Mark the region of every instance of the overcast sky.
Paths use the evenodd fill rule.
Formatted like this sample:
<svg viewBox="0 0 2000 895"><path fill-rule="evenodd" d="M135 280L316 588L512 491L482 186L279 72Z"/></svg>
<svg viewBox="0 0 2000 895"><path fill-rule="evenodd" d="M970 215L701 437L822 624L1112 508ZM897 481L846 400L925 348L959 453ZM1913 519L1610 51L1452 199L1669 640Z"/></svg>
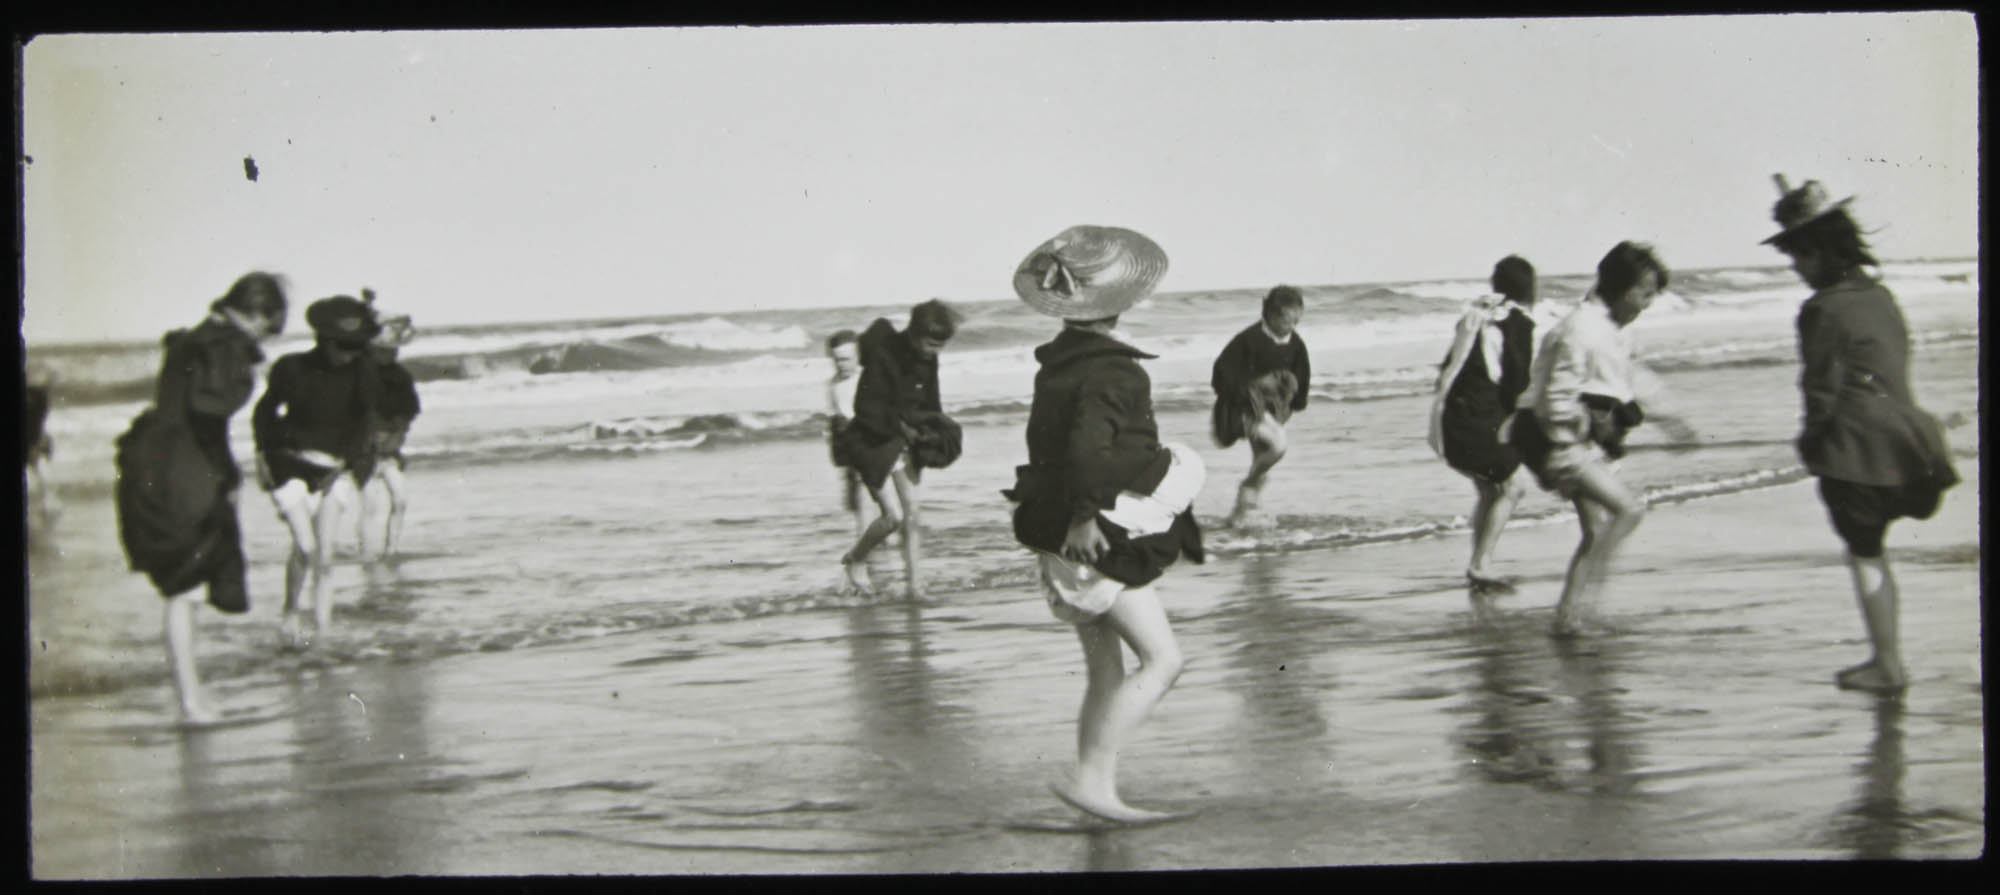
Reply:
<svg viewBox="0 0 2000 895"><path fill-rule="evenodd" d="M273 34L41 36L23 48L25 336L31 342L145 338L190 322L242 271L263 267L289 275L297 303L370 285L421 325L1007 297L1012 268L1034 244L1075 222L1131 226L1159 240L1172 259L1164 290L1482 276L1499 255L1520 251L1545 272L1583 272L1619 238L1651 239L1676 267L1770 263L1772 172L1820 179L1854 206L1885 258L1977 254L1976 35L1968 13L1387 22L894 26Z"/></svg>

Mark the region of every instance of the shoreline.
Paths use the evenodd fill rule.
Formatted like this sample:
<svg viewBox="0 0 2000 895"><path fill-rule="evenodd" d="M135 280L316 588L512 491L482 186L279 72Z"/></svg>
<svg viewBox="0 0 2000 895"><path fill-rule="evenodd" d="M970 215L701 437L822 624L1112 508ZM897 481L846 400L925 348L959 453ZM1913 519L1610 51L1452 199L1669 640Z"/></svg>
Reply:
<svg viewBox="0 0 2000 895"><path fill-rule="evenodd" d="M1574 528L1544 523L1509 529L1496 568L1521 580L1490 625L1474 617L1459 582L1463 537L1424 537L1346 549L1239 555L1170 571L1161 591L1190 664L1180 682L1124 754L1125 797L1138 805L1199 811L1194 819L1152 828L1091 831L1042 786L1071 760L1081 664L1074 639L1028 586L965 594L936 606L882 604L627 633L559 645L289 669L216 682L224 704L272 706L269 720L187 734L170 726L165 684L108 694L31 699L33 874L38 878L421 875L993 872L1700 858L1978 857L1984 842L1977 460L1934 518L1891 528L1913 687L1900 703L1835 689L1830 675L1866 651L1838 547L1808 486L1800 482L1657 506L1619 560L1601 609L1614 634L1566 646L1545 633Z"/></svg>

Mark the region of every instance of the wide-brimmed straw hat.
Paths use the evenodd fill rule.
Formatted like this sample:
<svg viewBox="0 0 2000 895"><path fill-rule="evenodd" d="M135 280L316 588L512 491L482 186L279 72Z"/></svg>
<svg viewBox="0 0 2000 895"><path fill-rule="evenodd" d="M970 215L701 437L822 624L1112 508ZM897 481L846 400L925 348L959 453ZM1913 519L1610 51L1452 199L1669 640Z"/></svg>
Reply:
<svg viewBox="0 0 2000 895"><path fill-rule="evenodd" d="M1809 180L1796 189L1791 188L1783 174L1774 174L1773 178L1781 195L1773 210L1773 218L1782 228L1780 232L1762 241L1763 244L1770 244L1791 232L1826 215L1844 210L1853 200L1852 196L1836 201L1830 201L1830 195L1817 180Z"/></svg>
<svg viewBox="0 0 2000 895"><path fill-rule="evenodd" d="M1095 320L1116 316L1150 295L1169 265L1164 251L1150 239L1134 231L1115 227L1080 225L1069 228L1032 251L1017 268L1012 282L1018 297L1039 313L1068 320Z"/></svg>
<svg viewBox="0 0 2000 895"><path fill-rule="evenodd" d="M364 347L381 329L370 306L350 296L337 295L314 302L307 309L305 315L307 323L320 339L345 347Z"/></svg>

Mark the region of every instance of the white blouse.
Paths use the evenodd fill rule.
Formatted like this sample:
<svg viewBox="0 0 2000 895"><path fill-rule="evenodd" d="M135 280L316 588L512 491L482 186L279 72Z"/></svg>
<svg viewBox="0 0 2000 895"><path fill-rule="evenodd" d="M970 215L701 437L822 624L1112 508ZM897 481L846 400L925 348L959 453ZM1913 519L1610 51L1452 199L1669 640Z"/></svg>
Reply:
<svg viewBox="0 0 2000 895"><path fill-rule="evenodd" d="M1574 443L1588 439L1589 416L1580 396L1587 393L1602 395L1625 403L1634 400L1638 393L1629 332L1611 319L1608 307L1592 293L1544 336L1531 368L1531 375L1521 406L1531 407L1553 443Z"/></svg>

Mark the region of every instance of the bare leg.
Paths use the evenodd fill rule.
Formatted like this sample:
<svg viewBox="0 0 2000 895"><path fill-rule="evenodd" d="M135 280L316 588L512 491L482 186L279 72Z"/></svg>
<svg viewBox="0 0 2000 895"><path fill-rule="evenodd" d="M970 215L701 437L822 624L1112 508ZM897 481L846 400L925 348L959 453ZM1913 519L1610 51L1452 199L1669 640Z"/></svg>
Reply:
<svg viewBox="0 0 2000 895"><path fill-rule="evenodd" d="M868 555L892 534L902 527L903 521L897 501L890 500L886 486L869 491L879 510L879 515L861 534L855 545L841 560L850 589L863 593L873 593L873 588L866 563Z"/></svg>
<svg viewBox="0 0 2000 895"><path fill-rule="evenodd" d="M1249 522L1256 512L1268 474L1285 455L1288 448L1287 436L1283 426L1267 414L1247 433L1252 452L1252 464L1239 488L1237 503L1231 518L1231 525L1240 525Z"/></svg>
<svg viewBox="0 0 2000 895"><path fill-rule="evenodd" d="M1589 464L1580 473L1578 491L1573 500L1582 530L1579 546L1571 561L1556 614L1555 633L1562 636L1573 636L1580 633L1585 614L1594 603L1612 558L1621 544L1643 519L1645 512L1644 502L1608 469L1598 464Z"/></svg>
<svg viewBox="0 0 2000 895"><path fill-rule="evenodd" d="M1118 795L1116 780L1118 752L1181 674L1185 661L1155 592L1149 587L1125 591L1102 619L1078 627L1091 677L1079 718L1079 754L1075 779L1054 784L1057 794L1072 805L1096 815L1126 823L1162 819L1172 815L1128 806ZM1120 640L1132 647L1141 665L1135 672L1125 674Z"/></svg>
<svg viewBox="0 0 2000 895"><path fill-rule="evenodd" d="M1885 557L1862 558L1849 554L1848 561L1863 619L1870 639L1872 654L1869 661L1840 672L1836 680L1842 688L1886 692L1899 691L1907 685L1907 673L1900 653L1898 589Z"/></svg>
<svg viewBox="0 0 2000 895"><path fill-rule="evenodd" d="M200 590L168 599L164 611L163 624L166 644L183 723L195 725L214 723L221 715L209 705L201 686L194 657L194 610L203 598Z"/></svg>
<svg viewBox="0 0 2000 895"><path fill-rule="evenodd" d="M341 513L356 495L352 476L342 475L334 479L323 498L313 520L313 525L316 542L312 557L311 586L315 628L322 635L330 628L331 614L331 600L325 590L331 562L333 533L337 531Z"/></svg>
<svg viewBox="0 0 2000 895"><path fill-rule="evenodd" d="M844 468L844 497L846 505L850 507L854 523L854 531L857 541L866 532L869 523L865 504L861 501L862 487L858 474Z"/></svg>
<svg viewBox="0 0 2000 895"><path fill-rule="evenodd" d="M910 479L902 469L892 471L891 476L903 514L903 523L900 529L902 553L905 561L906 577L906 597L914 602L924 598L919 571L920 549L920 494L919 485Z"/></svg>
<svg viewBox="0 0 2000 895"><path fill-rule="evenodd" d="M398 552L408 503L408 491L406 479L400 467L392 462L384 462L378 474L387 492L389 499L389 508L385 528L383 544L383 555L392 555Z"/></svg>
<svg viewBox="0 0 2000 895"><path fill-rule="evenodd" d="M386 534L381 538L371 536L371 523L376 515L372 512L370 494L376 490L372 486L380 479L379 470L377 475L358 485L356 489L357 495L356 530L360 556L364 560L372 560L371 547L386 540Z"/></svg>
<svg viewBox="0 0 2000 895"><path fill-rule="evenodd" d="M292 548L287 557L285 585L285 600L280 632L281 644L287 648L302 648L310 642L300 634L298 616L301 608L300 599L312 562L318 539L314 531L313 510L304 498L280 500L280 514L292 538ZM287 488L299 487L288 483Z"/></svg>
<svg viewBox="0 0 2000 895"><path fill-rule="evenodd" d="M1523 495L1524 490L1518 473L1500 484L1473 478L1478 498L1471 518L1472 530L1472 555L1466 574L1475 586L1491 590L1511 591L1511 587L1505 582L1492 576L1485 565L1494 553L1501 534Z"/></svg>

